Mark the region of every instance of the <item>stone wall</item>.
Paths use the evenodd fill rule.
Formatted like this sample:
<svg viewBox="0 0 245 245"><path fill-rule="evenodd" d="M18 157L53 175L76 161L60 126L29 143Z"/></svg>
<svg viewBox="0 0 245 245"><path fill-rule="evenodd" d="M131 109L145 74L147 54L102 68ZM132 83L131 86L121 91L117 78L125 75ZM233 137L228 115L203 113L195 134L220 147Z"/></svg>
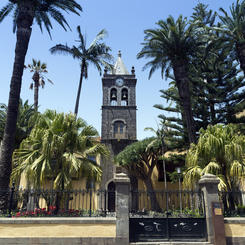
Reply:
<svg viewBox="0 0 245 245"><path fill-rule="evenodd" d="M54 244L52 245L60 244L71 245L75 244L92 245L107 245L116 244L116 218L0 218L0 245L15 244L21 244L25 245L32 244Z"/></svg>
<svg viewBox="0 0 245 245"><path fill-rule="evenodd" d="M227 245L244 245L245 243L245 218L240 217L236 217L234 218L225 218L224 223L225 221L225 229L226 239Z"/></svg>

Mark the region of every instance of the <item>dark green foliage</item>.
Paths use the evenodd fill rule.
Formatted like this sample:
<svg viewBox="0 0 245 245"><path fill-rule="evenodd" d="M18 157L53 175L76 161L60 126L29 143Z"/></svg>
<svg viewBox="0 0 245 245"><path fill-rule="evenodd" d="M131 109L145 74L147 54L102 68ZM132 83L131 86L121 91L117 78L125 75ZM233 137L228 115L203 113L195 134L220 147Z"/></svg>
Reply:
<svg viewBox="0 0 245 245"><path fill-rule="evenodd" d="M191 78L192 84L192 99L197 130L201 128L206 128L209 124L213 125L219 123L227 124L230 123L237 123L236 114L244 109L244 104L243 100L245 93L244 89L245 83L244 78L241 74L241 70L238 68L238 64L234 58L232 48L220 42L218 42L213 46L208 43L204 46L203 51L196 57ZM200 4L196 7L193 22L197 18L205 25L204 32L199 34L205 38L209 37L210 43L213 39L218 41L222 34L214 28L221 25L215 22L216 13L212 14L211 10L207 11L207 5Z"/></svg>
<svg viewBox="0 0 245 245"><path fill-rule="evenodd" d="M35 110L33 105L28 105L28 100L23 103L21 99L19 105L19 111L17 121L17 125L15 139L15 147L13 148L17 149L24 138L25 139L30 133L32 128L34 127L38 114ZM0 142L1 142L3 138L4 128L6 120L7 112L7 106L4 104L0 104Z"/></svg>
<svg viewBox="0 0 245 245"><path fill-rule="evenodd" d="M137 57L151 59L146 64L143 69L150 68L149 77L158 69L161 69L162 78L165 72L167 79L171 71L176 84L179 99L183 112L183 116L187 129L189 142L191 143L196 141L196 132L191 103L190 75L191 69L194 59L202 47L206 40L200 37L199 33L203 28L199 27L196 22L191 22L184 18L180 15L176 21L171 15L165 20L158 21L156 29L151 29L145 30L145 38L142 49L139 53Z"/></svg>
<svg viewBox="0 0 245 245"><path fill-rule="evenodd" d="M190 71L189 75L193 116L195 120L196 132L201 128L206 128L209 124L213 125L219 123L225 124L232 123L245 123L245 117L237 118L236 114L244 110L245 103L244 100L245 92L244 88L245 82L237 63L233 54L232 47L228 47L220 43L213 46L208 42L198 50L196 57L192 57L192 62L189 66ZM185 120L183 113L183 109L181 105L174 76L167 76L172 79L170 86L167 90L161 90L161 97L168 102L168 106L159 105L155 105L155 107L170 113L166 116L162 114L159 117L169 129L169 137L172 144L173 148L179 149L188 148ZM198 31L199 39L207 40L218 39L222 35L213 27L221 25L215 21L216 13L212 13L212 11L207 9L207 5L198 4L192 17L192 21L196 26Z"/></svg>
<svg viewBox="0 0 245 245"><path fill-rule="evenodd" d="M8 190L10 181L10 177L12 169L12 154L14 149L14 145L16 129L21 88L22 84L22 77L24 68L25 59L28 48L32 30L33 23L36 22L42 30L42 25L46 28L49 34L52 28L51 19L53 19L65 29L69 26L62 13L62 12L79 14L82 9L80 5L74 0L12 0L0 10L0 22L2 22L4 18L12 13L13 21L13 30L16 31L16 38L15 55L11 80L6 121L3 138L0 150L0 189L3 190L0 194L0 211L6 211L7 206Z"/></svg>
<svg viewBox="0 0 245 245"><path fill-rule="evenodd" d="M147 138L143 140L134 143L128 146L121 152L117 155L115 160L118 164L126 169L130 177L132 176L142 180L146 186L147 192L151 193L150 197L153 210L160 210L159 204L158 204L155 193L153 191L153 186L152 179L153 169L157 166L158 160L161 154L162 149L161 144L157 139L153 137L151 138Z"/></svg>
<svg viewBox="0 0 245 245"><path fill-rule="evenodd" d="M156 141L154 137L151 137L134 143L128 146L121 152L116 156L116 161L119 165L128 169L131 168L139 169L143 169L145 168L144 164L150 164L149 162L151 158L155 159L159 157L159 154L161 150L161 146L160 142ZM144 171L141 171L137 172L138 177L142 179L147 177L147 173L144 173Z"/></svg>
<svg viewBox="0 0 245 245"><path fill-rule="evenodd" d="M82 7L74 0L9 0L9 3L2 8L0 12L0 22L13 11L13 30L15 33L17 26L17 22L19 11L19 7L25 2L30 4L34 13L34 20L43 32L43 26L45 27L51 37L51 29L53 29L52 22L51 24L51 19L53 19L59 24L67 31L67 26L70 30L70 27L64 16L60 10L64 10L67 12L71 12L79 15L79 12L82 11Z"/></svg>
<svg viewBox="0 0 245 245"><path fill-rule="evenodd" d="M169 151L178 150L180 151L188 148L189 144L187 131L186 126L184 122L183 112L181 108L182 108L180 104L178 93L176 86L172 83L171 82L172 85L168 88L170 89L162 90L160 91L161 95L161 99L162 98L168 102L168 106L164 106L160 104L154 105L154 107L159 109L164 112L164 114L160 114L159 117L161 121L161 122L167 129L165 133L165 139L168 143L168 149Z"/></svg>

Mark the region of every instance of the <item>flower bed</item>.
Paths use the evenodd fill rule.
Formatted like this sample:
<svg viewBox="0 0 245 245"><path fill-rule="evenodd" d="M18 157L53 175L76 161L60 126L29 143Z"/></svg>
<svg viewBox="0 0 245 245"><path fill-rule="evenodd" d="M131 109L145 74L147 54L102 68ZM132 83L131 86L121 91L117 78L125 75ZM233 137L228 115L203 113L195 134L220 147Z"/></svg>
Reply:
<svg viewBox="0 0 245 245"><path fill-rule="evenodd" d="M14 211L12 212L12 216L13 218L24 217L58 217L87 217L91 216L96 217L101 216L105 216L105 213L99 212L101 211L85 210L81 210L67 209L69 210L62 209L57 211L56 207L54 206L50 206L48 209L44 208L36 208L32 211L21 211L23 210L18 211Z"/></svg>

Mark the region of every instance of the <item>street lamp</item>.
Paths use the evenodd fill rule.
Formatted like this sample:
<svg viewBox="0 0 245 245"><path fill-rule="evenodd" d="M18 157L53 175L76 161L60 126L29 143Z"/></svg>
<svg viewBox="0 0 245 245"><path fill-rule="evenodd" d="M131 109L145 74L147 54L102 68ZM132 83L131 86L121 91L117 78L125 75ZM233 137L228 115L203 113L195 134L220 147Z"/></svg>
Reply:
<svg viewBox="0 0 245 245"><path fill-rule="evenodd" d="M176 167L177 175L178 173L179 186L179 190L180 204L180 210L182 213L182 201L181 186L181 172L182 174L181 169L180 167Z"/></svg>

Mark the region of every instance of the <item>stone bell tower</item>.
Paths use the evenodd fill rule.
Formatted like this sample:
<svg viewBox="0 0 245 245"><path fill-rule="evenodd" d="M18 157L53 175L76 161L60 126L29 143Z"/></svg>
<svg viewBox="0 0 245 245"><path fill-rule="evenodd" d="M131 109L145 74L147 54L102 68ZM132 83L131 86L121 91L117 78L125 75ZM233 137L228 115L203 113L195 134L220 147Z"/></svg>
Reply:
<svg viewBox="0 0 245 245"><path fill-rule="evenodd" d="M103 188L107 188L114 175L116 168L113 162L114 157L128 145L136 141L136 82L134 66L133 68L132 66L131 75L127 70L122 60L120 51L119 51L117 60L114 66L112 73L107 73L106 68L102 80L103 93L102 116L102 121L101 140L110 150L111 154L110 159L102 161L102 167L103 173L101 186Z"/></svg>

